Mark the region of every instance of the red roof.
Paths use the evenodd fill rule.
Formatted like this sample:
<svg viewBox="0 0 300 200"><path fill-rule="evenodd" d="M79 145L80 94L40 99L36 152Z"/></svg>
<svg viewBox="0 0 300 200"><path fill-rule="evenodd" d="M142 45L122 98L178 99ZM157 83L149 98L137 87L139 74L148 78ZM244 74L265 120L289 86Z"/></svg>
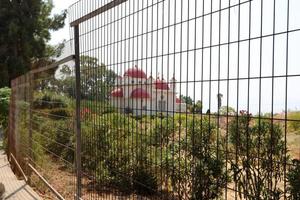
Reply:
<svg viewBox="0 0 300 200"><path fill-rule="evenodd" d="M141 88L136 88L138 89L133 90L131 94L131 98L150 98L150 96L148 92Z"/></svg>
<svg viewBox="0 0 300 200"><path fill-rule="evenodd" d="M122 88L118 88L116 89L111 92L111 96L114 97L123 97L123 89Z"/></svg>
<svg viewBox="0 0 300 200"><path fill-rule="evenodd" d="M182 103L182 102L180 98L176 98L176 103Z"/></svg>
<svg viewBox="0 0 300 200"><path fill-rule="evenodd" d="M131 68L127 70L124 74L124 76L128 76L134 78L145 78L146 80L147 76L146 74L143 70L136 68Z"/></svg>
<svg viewBox="0 0 300 200"><path fill-rule="evenodd" d="M169 85L165 82L162 80L157 80L153 83L155 84L155 88L158 89L165 90L169 90Z"/></svg>

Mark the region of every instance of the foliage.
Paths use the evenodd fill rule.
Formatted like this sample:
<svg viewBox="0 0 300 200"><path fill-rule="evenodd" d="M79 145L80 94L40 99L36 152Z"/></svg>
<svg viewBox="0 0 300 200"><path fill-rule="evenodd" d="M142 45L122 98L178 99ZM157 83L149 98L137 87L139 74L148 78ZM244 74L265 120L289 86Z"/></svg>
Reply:
<svg viewBox="0 0 300 200"><path fill-rule="evenodd" d="M216 125L207 117L203 117L203 119L196 118L190 121L188 125L188 131L189 133L187 142L189 151L188 151L194 159L195 165L195 169L193 170L192 177L193 186L192 187L192 199L214 199L220 197L224 188L229 180L226 174L225 168L224 155L220 152L222 152L222 145L217 148L213 146L217 143L216 132Z"/></svg>
<svg viewBox="0 0 300 200"><path fill-rule="evenodd" d="M260 119L253 121L250 114L245 111L241 111L239 116L229 123L229 135L233 146L231 151L236 153L235 159L231 160L231 165L233 173L233 178L237 185L240 198L255 199L280 199L283 192L278 185L283 178L284 168L283 164L285 161L285 148L283 138L282 140L283 134L280 126L270 120L266 120Z"/></svg>
<svg viewBox="0 0 300 200"><path fill-rule="evenodd" d="M34 158L43 162L44 153L46 153L56 158L61 157L67 161L71 163L74 161L74 149L75 147L74 142L73 123L71 119L70 121L72 115L71 111L72 107L71 100L66 97L53 92L47 91L42 92L34 94L33 108L36 112L33 112L33 121L32 125L33 131L33 136L36 142L32 143L36 151ZM37 148L45 148L48 150L41 150Z"/></svg>
<svg viewBox="0 0 300 200"><path fill-rule="evenodd" d="M1 127L5 130L8 125L8 121L9 107L9 103L11 91L10 89L6 87L7 88L0 88L0 129Z"/></svg>
<svg viewBox="0 0 300 200"><path fill-rule="evenodd" d="M117 74L102 63L100 65L97 58L86 56L81 56L80 59L81 79L83 80L81 86L81 95L82 99L89 100L97 100L103 101L108 99L111 90L114 85ZM65 65L60 71L62 78L58 79L53 83L56 87L61 93L67 94L72 97L75 97L74 89L75 83L75 76L70 67Z"/></svg>
<svg viewBox="0 0 300 200"><path fill-rule="evenodd" d="M51 92L47 91L45 92L36 94L36 95L33 102L33 108L36 109L49 109L62 108L66 108L70 101L65 97L54 92Z"/></svg>
<svg viewBox="0 0 300 200"><path fill-rule="evenodd" d="M201 114L202 113L203 105L201 100L198 100L193 106L191 110L191 112L196 113L200 113Z"/></svg>
<svg viewBox="0 0 300 200"><path fill-rule="evenodd" d="M234 148L237 152L239 155L244 156L247 154L247 150L249 150L249 147L246 145L244 144L248 144L249 140L249 136L251 131L250 123L252 115L245 111L240 111L240 115L235 118L229 124L229 138L231 142L234 146Z"/></svg>
<svg viewBox="0 0 300 200"><path fill-rule="evenodd" d="M102 107L106 107L105 102L84 99L82 102L81 119L82 149L82 167L84 172L91 175L95 175L95 184L100 188L112 188L127 194L135 193L144 196L157 194L161 190L167 190L180 199L217 199L222 196L224 189L231 180L230 174L237 184L237 189L241 198L253 199L277 199L282 196L278 184L283 179L284 145L282 138L282 133L280 125L269 120L253 120L250 114L245 111L240 112L239 116L230 121L228 132L228 136L231 143L228 147L231 152L237 152L237 158L230 157L228 153L228 163L231 167L232 173L226 171L224 135L217 128L215 118L206 116L179 114L173 116L144 116L140 120L125 114L113 112L104 112ZM44 115L34 115L35 126L34 140L42 144L51 152L69 162L74 163L75 140L73 132L74 125L72 120L70 111L73 107L70 98L57 94L48 92L40 94L35 94L36 100L35 108L43 113L48 113L63 117L54 118ZM38 159L47 152L40 149L34 142L34 148L36 152L34 159ZM56 107L49 103L41 105L37 102L42 99L48 102L59 102Z"/></svg>
<svg viewBox="0 0 300 200"><path fill-rule="evenodd" d="M14 147L16 150L16 158L18 158L18 161L20 165L26 164L24 159L29 152L30 152L29 145L29 140L28 136L29 130L29 103L22 100L17 100L15 106L15 111L17 114L14 121L15 125L14 130L15 138L17 138L21 141L18 147L18 143L10 143L10 145L15 145Z"/></svg>
<svg viewBox="0 0 300 200"><path fill-rule="evenodd" d="M193 100L190 96L188 96L180 95L180 99L184 101L183 102L189 105L192 105L194 101Z"/></svg>
<svg viewBox="0 0 300 200"><path fill-rule="evenodd" d="M172 133L173 133L175 128L174 125L174 121L172 117L167 117L165 118L156 118L156 120L154 122L153 132L152 134L154 135L151 144L154 145L164 145L166 142L167 144L168 139Z"/></svg>
<svg viewBox="0 0 300 200"><path fill-rule="evenodd" d="M0 69L1 72L0 77L0 87L9 85L9 81L18 76L27 72L30 68L32 61L46 57L52 56L46 43L51 39L51 35L50 31L55 31L63 27L66 16L66 11L64 11L60 14L50 15L54 6L51 0L28 0L24 1L12 0L2 0L0 3L1 12L0 10Z"/></svg>
<svg viewBox="0 0 300 200"><path fill-rule="evenodd" d="M236 113L235 109L229 106L221 106L219 110L220 115L227 115L228 112L228 115L232 115Z"/></svg>
<svg viewBox="0 0 300 200"><path fill-rule="evenodd" d="M290 119L290 121L288 121L288 127L289 131L297 131L298 134L300 134L300 112L295 111L293 112L289 112L288 115L288 119Z"/></svg>
<svg viewBox="0 0 300 200"><path fill-rule="evenodd" d="M153 195L157 192L158 186L157 180L155 176L144 167L140 167L136 169L135 170L133 174L133 187L135 190L137 194L144 195Z"/></svg>
<svg viewBox="0 0 300 200"><path fill-rule="evenodd" d="M220 197L222 195L223 189L226 186L228 179L226 175L225 169L225 165L222 159L218 159L213 157L209 155L201 157L201 158L196 165L195 168L193 175L192 198L190 199L194 200L203 199L203 200L216 199Z"/></svg>
<svg viewBox="0 0 300 200"><path fill-rule="evenodd" d="M293 200L300 199L300 160L293 160L293 164L287 175L287 177L289 185L288 189L291 195L290 199L291 198Z"/></svg>

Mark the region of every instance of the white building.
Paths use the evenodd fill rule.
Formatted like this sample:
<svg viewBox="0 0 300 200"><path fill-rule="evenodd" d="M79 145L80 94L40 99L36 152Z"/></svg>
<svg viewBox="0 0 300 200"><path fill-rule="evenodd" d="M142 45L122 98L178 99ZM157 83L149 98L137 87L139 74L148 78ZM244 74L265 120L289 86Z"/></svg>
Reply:
<svg viewBox="0 0 300 200"><path fill-rule="evenodd" d="M176 97L176 82L175 78L173 78L167 82L163 79L148 77L144 71L136 67L129 69L125 72L123 77L119 76L116 82L116 87L111 93L111 101L114 107L118 109L121 112L131 112L136 115L154 115L157 113L163 113L166 115L172 115L176 112L186 112L186 104L182 103L180 99Z"/></svg>

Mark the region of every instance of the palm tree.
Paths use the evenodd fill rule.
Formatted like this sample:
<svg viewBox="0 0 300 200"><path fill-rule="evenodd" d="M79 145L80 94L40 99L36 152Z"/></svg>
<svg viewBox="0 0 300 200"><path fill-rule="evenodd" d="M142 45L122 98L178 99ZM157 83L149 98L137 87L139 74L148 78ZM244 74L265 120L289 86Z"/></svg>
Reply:
<svg viewBox="0 0 300 200"><path fill-rule="evenodd" d="M219 111L222 105L222 101L223 95L222 93L218 93L217 95L218 105L218 109Z"/></svg>

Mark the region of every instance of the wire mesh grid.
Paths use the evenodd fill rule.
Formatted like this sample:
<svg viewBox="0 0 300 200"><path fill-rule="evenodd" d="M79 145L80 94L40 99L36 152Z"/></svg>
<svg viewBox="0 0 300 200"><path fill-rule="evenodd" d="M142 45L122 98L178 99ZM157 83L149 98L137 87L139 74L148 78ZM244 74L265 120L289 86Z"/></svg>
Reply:
<svg viewBox="0 0 300 200"><path fill-rule="evenodd" d="M71 169L57 168L63 184L69 184L63 180L66 171L73 175L72 189L64 188L60 191L66 199L74 198L75 194L83 199L264 199L296 199L300 196L293 188L292 179L299 166L300 152L299 145L300 115L297 109L300 101L297 86L300 81L299 60L296 55L299 49L300 28L298 11L300 7L299 1L253 0L119 0L113 1L81 0L72 5L69 10L71 40L74 44L76 64L64 65L46 75L35 76L31 113L32 134L46 144L33 140L32 148L38 145L54 160ZM36 162L37 158L31 154L32 161ZM24 90L20 89L12 94L18 94ZM49 167L44 167L46 174Z"/></svg>
<svg viewBox="0 0 300 200"><path fill-rule="evenodd" d="M75 157L75 142L74 123L75 119L74 114L75 105L72 99L75 96L73 87L75 87L75 76L72 76L74 70L68 67L69 62L63 65L56 66L46 70L34 70L12 81L12 94L10 112L10 125L9 152L13 154L29 179L31 185L35 186L43 199L54 199L57 197L50 190L44 182L40 179L39 175L46 179L48 184L52 185L58 193L68 197L74 196L76 188L75 167L74 161ZM37 170L39 174L34 173L30 166ZM47 63L46 61L39 67L46 67ZM18 169L14 169L18 173L20 173Z"/></svg>

